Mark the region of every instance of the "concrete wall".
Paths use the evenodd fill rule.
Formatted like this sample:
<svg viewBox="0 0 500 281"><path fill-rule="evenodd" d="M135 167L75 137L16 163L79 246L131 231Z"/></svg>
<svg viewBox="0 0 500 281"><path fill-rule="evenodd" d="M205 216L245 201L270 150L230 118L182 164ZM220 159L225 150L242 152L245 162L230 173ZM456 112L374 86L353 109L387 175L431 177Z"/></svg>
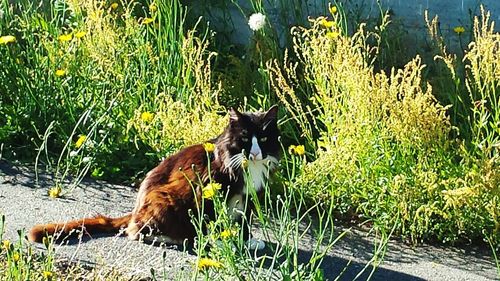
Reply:
<svg viewBox="0 0 500 281"><path fill-rule="evenodd" d="M380 16L380 11L377 3L380 2L382 8L390 10L392 20L402 25L406 37L405 41L410 49L418 49L425 44L427 33L426 24L424 18L424 11L428 9L430 20L436 15L439 16L442 35L447 38L447 44L453 50L459 50L458 38L453 32L453 28L457 26L463 26L469 31L472 23L472 16L480 14L480 5L483 4L492 14L492 20L497 22L496 27L498 31L500 24L500 0L368 0L336 0L345 6L347 10L361 18L376 18ZM294 14L294 9L301 9L303 17L310 16L326 15L328 4L329 0L263 0L266 12L271 22L283 39L284 33L289 31L290 26L299 21L305 22L306 18L299 19ZM228 0L223 0L230 3L224 7L230 10L225 12L215 9L211 9L211 22L215 26L215 30L219 30L225 23L220 21L224 14L232 19L235 28L228 34L233 43L245 45L250 41L252 33L247 24L247 18L253 11L249 0L239 0L241 10ZM283 8L288 12L288 25L283 23ZM464 38L468 38L468 34L464 34ZM286 3L285 8L280 5Z"/></svg>
<svg viewBox="0 0 500 281"><path fill-rule="evenodd" d="M442 29L451 29L456 26L461 25L468 26L471 21L471 15L478 15L480 12L480 5L483 4L487 10L491 10L493 17L492 19L498 22L500 21L500 0L380 0L382 7L390 8L393 12L394 16L402 20L403 24L410 28L425 26L424 19L424 11L428 10L430 16L439 15ZM360 1L358 0L354 2L360 3L364 2L368 9L377 11L377 0Z"/></svg>
<svg viewBox="0 0 500 281"><path fill-rule="evenodd" d="M423 55L428 45L427 35L428 33L425 20L425 11L428 11L430 21L436 14L439 19L440 30L449 51L454 52L462 52L471 36L470 31L472 27L474 16L479 16L481 12L480 8L482 4L486 10L491 12L491 20L496 22L495 30L500 30L500 0L378 0L339 0L344 3L347 7L362 10L364 15L371 17L376 17L380 12L378 2L385 9L389 9L392 21L396 22L401 25L404 32L404 39L408 53L412 55L417 52ZM453 28L458 26L463 26L466 30L461 39L454 33Z"/></svg>

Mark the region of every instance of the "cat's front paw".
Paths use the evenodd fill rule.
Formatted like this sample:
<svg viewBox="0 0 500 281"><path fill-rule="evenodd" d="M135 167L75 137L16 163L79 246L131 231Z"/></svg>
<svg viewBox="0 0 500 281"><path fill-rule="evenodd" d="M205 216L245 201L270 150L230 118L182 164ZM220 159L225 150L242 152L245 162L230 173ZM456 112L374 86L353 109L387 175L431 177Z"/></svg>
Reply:
<svg viewBox="0 0 500 281"><path fill-rule="evenodd" d="M265 247L265 242L261 240L252 238L250 238L250 239L246 241L246 245L249 250L255 250L259 251L264 249Z"/></svg>

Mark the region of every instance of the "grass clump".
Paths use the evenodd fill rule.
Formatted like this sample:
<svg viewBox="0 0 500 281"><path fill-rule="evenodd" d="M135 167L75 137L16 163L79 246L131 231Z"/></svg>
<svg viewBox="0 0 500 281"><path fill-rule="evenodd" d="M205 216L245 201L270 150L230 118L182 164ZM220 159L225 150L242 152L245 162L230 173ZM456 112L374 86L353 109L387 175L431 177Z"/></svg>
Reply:
<svg viewBox="0 0 500 281"><path fill-rule="evenodd" d="M183 146L217 134L223 119L216 114L221 108L218 101L220 86L214 84L210 74L211 62L215 54L207 50L206 33L193 31L185 33L184 20L186 8L176 1L166 3L115 2L112 7L101 1L63 1L58 5L33 6L29 1L20 1L12 5L4 1L1 8L5 11L1 29L2 34L13 34L17 41L2 47L0 51L6 65L0 72L0 79L12 82L1 85L2 101L1 112L10 117L0 122L0 137L10 157L29 159L37 155L37 161L49 169L53 169L61 180L79 171L101 178L125 179L152 165L160 158ZM77 145L81 135L87 137L84 145ZM207 123L200 118L210 111ZM25 146L34 146L39 151L23 149ZM144 113L152 113L150 117L144 119ZM191 127L198 129L195 134Z"/></svg>
<svg viewBox="0 0 500 281"><path fill-rule="evenodd" d="M334 199L337 211L350 216L355 215L371 221L377 226L387 230L395 226L400 233L415 240L436 238L442 241L454 241L462 239L475 239L483 237L483 231L492 234L498 232L498 218L497 214L498 188L497 181L498 153L490 154L484 161L469 157L459 140L451 137L454 129L447 114L449 107L441 105L435 97L431 85L424 80L423 71L425 67L418 56L401 69L392 69L389 74L374 71L373 57L377 50L367 44L368 38L381 38L364 30L363 25L351 36L341 34L333 38L323 23L324 19L320 18L313 21L311 28L295 28L294 55L299 58L298 63L285 60L283 68L276 61L268 64L276 94L284 104L312 151L311 159L296 182L298 189L307 189L310 198L327 202ZM487 82L495 78L475 78ZM478 125L471 123L470 127L474 131ZM497 126L489 121L487 126ZM483 135L477 139L485 140Z"/></svg>
<svg viewBox="0 0 500 281"><path fill-rule="evenodd" d="M0 240L2 244L0 246L0 280L29 280L33 279L38 280L56 280L55 266L54 263L53 247L50 242L43 243L46 246L47 252L41 255L38 255L34 253L32 248L24 241L22 231L18 231L19 239L16 241L12 241L3 238L5 227L5 216L0 213Z"/></svg>

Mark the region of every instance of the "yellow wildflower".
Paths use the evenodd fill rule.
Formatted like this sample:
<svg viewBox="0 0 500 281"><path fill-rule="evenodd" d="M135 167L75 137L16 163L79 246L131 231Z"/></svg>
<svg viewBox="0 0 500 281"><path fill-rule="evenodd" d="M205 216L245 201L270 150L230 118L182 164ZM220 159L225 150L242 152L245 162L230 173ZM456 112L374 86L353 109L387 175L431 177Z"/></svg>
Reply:
<svg viewBox="0 0 500 281"><path fill-rule="evenodd" d="M84 143L85 142L87 137L85 136L87 135L80 135L78 139L75 144L76 149L77 148L80 148Z"/></svg>
<svg viewBox="0 0 500 281"><path fill-rule="evenodd" d="M10 245L11 244L9 240L5 240L2 242L3 248L5 248L7 250L9 249Z"/></svg>
<svg viewBox="0 0 500 281"><path fill-rule="evenodd" d="M153 22L155 20L151 18L145 18L142 23L144 24L148 24Z"/></svg>
<svg viewBox="0 0 500 281"><path fill-rule="evenodd" d="M324 24L325 27L327 28L331 28L335 26L335 22L333 21L326 21Z"/></svg>
<svg viewBox="0 0 500 281"><path fill-rule="evenodd" d="M14 36L10 35L5 35L7 36L1 36L0 39L0 44L5 44L12 43L16 41L16 38Z"/></svg>
<svg viewBox="0 0 500 281"><path fill-rule="evenodd" d="M210 153L214 152L215 148L215 144L207 142L208 143L204 143L203 146L206 152Z"/></svg>
<svg viewBox="0 0 500 281"><path fill-rule="evenodd" d="M222 263L219 262L208 258L201 258L198 262L198 269L201 270L205 270L211 268L220 268L222 267Z"/></svg>
<svg viewBox="0 0 500 281"><path fill-rule="evenodd" d="M57 198L60 197L62 190L60 186L56 186L51 188L50 189L48 192L49 197L53 198Z"/></svg>
<svg viewBox="0 0 500 281"><path fill-rule="evenodd" d="M241 167L245 169L248 167L248 159L244 158L241 163Z"/></svg>
<svg viewBox="0 0 500 281"><path fill-rule="evenodd" d="M148 123L152 121L154 117L154 114L150 112L146 111L147 112L142 112L141 115L141 120L146 123Z"/></svg>
<svg viewBox="0 0 500 281"><path fill-rule="evenodd" d="M329 21L326 19L322 19L320 23L323 26L327 28L331 28L335 26L335 22L333 21Z"/></svg>
<svg viewBox="0 0 500 281"><path fill-rule="evenodd" d="M462 26L456 26L457 27L453 28L453 31L458 34L460 34L464 32L465 32L465 28Z"/></svg>
<svg viewBox="0 0 500 281"><path fill-rule="evenodd" d="M335 31L332 32L327 32L326 36L328 36L326 37L330 39L334 39L336 38L341 34Z"/></svg>
<svg viewBox="0 0 500 281"><path fill-rule="evenodd" d="M300 155L299 156L306 154L305 153L305 149L304 145L290 145L288 150L290 154Z"/></svg>
<svg viewBox="0 0 500 281"><path fill-rule="evenodd" d="M76 33L75 32L75 37L79 39L86 35L86 32L84 31L80 31Z"/></svg>
<svg viewBox="0 0 500 281"><path fill-rule="evenodd" d="M69 34L64 34L59 36L58 39L62 42L70 41L72 39L72 35L71 33Z"/></svg>
<svg viewBox="0 0 500 281"><path fill-rule="evenodd" d="M149 11L152 12L156 11L157 9L157 5L156 7L155 3L151 3L149 6Z"/></svg>
<svg viewBox="0 0 500 281"><path fill-rule="evenodd" d="M20 257L19 253L15 252L17 253L15 253L12 255L12 259L16 262L19 261Z"/></svg>
<svg viewBox="0 0 500 281"><path fill-rule="evenodd" d="M299 145L295 147L295 154L296 154L300 156L305 154L305 149L304 145Z"/></svg>
<svg viewBox="0 0 500 281"><path fill-rule="evenodd" d="M51 271L44 271L43 274L44 278L48 280L50 280L52 278L53 274Z"/></svg>
<svg viewBox="0 0 500 281"><path fill-rule="evenodd" d="M224 239L226 239L230 237L236 236L237 235L237 231L233 229L227 229L225 230L220 233L220 237Z"/></svg>
<svg viewBox="0 0 500 281"><path fill-rule="evenodd" d="M336 13L337 13L337 8L334 4L334 6L332 6L329 8L330 12L332 15Z"/></svg>
<svg viewBox="0 0 500 281"><path fill-rule="evenodd" d="M113 11L114 10L118 8L119 4L115 2L111 4L110 7Z"/></svg>
<svg viewBox="0 0 500 281"><path fill-rule="evenodd" d="M206 185L208 186L203 187L202 190L202 197L206 199L212 199L215 195L218 190L222 188L221 184L217 183L210 183Z"/></svg>
<svg viewBox="0 0 500 281"><path fill-rule="evenodd" d="M58 69L57 71L56 69L55 75L59 77L64 76L66 73L66 71L62 69Z"/></svg>

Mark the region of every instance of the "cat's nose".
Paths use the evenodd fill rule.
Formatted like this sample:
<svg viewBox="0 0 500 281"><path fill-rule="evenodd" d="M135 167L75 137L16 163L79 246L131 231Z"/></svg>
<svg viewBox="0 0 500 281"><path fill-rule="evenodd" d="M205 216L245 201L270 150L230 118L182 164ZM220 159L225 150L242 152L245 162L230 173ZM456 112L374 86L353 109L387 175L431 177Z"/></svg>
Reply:
<svg viewBox="0 0 500 281"><path fill-rule="evenodd" d="M262 157L260 152L254 153L251 152L249 155L249 160L253 161L258 160L262 160Z"/></svg>

